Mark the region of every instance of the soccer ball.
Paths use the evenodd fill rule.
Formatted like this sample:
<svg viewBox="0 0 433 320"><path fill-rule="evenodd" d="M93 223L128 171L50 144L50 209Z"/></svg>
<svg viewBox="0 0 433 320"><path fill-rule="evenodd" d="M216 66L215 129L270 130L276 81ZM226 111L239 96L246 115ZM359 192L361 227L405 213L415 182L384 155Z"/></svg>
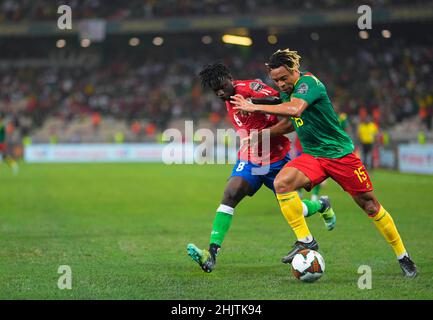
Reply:
<svg viewBox="0 0 433 320"><path fill-rule="evenodd" d="M323 257L317 252L313 250L305 249L295 255L292 261L292 271L295 277L300 280L306 282L313 282L319 279L323 274L325 270L325 263Z"/></svg>

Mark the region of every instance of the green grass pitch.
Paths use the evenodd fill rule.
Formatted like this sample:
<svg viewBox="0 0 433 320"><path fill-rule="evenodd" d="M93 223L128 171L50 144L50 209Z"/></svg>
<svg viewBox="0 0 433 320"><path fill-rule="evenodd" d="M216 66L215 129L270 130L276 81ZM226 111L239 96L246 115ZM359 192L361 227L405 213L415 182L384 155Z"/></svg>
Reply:
<svg viewBox="0 0 433 320"><path fill-rule="evenodd" d="M294 236L285 221L271 192L264 187L254 197L245 199L236 209L232 226L226 238L214 273L206 274L186 255L186 246L190 241L201 247L207 247L212 223L231 166L206 165L114 164L23 164L19 175L15 177L3 163L0 172L0 299L276 299L433 299L433 204L432 199L433 177L384 171L373 172L372 178L378 198L393 216L407 248L418 265L419 275L416 279L404 279L391 249L369 219L335 183L330 181L322 192L330 195L337 217L337 229L327 232L319 216L308 218L309 227L320 244L320 251L326 262L326 272L320 280L312 284L302 283L295 279L288 266L279 261L294 241ZM60 290L57 285L60 276L57 272L60 265L69 265L72 271L72 290ZM359 289L357 284L360 276L357 271L362 264L372 268L372 289Z"/></svg>

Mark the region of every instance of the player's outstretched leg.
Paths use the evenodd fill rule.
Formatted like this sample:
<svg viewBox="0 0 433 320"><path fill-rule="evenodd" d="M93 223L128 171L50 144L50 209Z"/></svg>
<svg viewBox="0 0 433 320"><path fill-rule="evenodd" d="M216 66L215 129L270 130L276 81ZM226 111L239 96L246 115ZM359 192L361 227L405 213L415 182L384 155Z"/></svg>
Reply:
<svg viewBox="0 0 433 320"><path fill-rule="evenodd" d="M378 213L372 217L375 225L378 229L387 242L391 245L395 253L403 273L407 277L412 278L416 277L417 273L417 269L415 264L410 257L405 248L402 240L399 234L395 224L390 214L380 205L380 209Z"/></svg>
<svg viewBox="0 0 433 320"><path fill-rule="evenodd" d="M210 273L215 268L216 262L216 257L223 241L231 225L233 216L234 208L221 204L217 210L216 216L215 216L211 233L210 241L209 250L197 248L194 244L188 244L187 249L188 255L195 261L196 261L205 272Z"/></svg>
<svg viewBox="0 0 433 320"><path fill-rule="evenodd" d="M357 203L372 219L374 224L384 238L391 246L396 256L404 276L411 278L417 277L417 267L407 252L396 226L391 216L377 200L373 193L374 192L365 192L352 196Z"/></svg>
<svg viewBox="0 0 433 320"><path fill-rule="evenodd" d="M247 195L252 195L256 190L252 189L250 183L242 177L238 176L232 176L229 181L224 191L222 202L218 208L213 223L210 238L209 250L197 248L194 244L188 244L187 249L188 255L196 262L197 262L204 271L210 273L215 268L216 262L216 258L226 235L230 228L232 221L235 208L240 201Z"/></svg>
<svg viewBox="0 0 433 320"><path fill-rule="evenodd" d="M215 268L216 262L216 257L223 241L231 225L234 211L234 208L221 204L218 209L214 219L211 233L209 249L201 249L197 248L194 244L188 244L187 248L187 252L190 257L196 262L197 262L204 271L210 273Z"/></svg>

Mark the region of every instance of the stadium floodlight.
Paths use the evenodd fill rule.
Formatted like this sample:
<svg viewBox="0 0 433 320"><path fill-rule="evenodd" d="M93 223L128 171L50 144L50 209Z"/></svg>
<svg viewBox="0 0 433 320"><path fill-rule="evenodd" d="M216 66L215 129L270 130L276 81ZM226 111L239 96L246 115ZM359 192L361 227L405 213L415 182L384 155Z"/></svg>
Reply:
<svg viewBox="0 0 433 320"><path fill-rule="evenodd" d="M213 40L211 36L207 35L206 35L201 38L203 39L201 39L204 44L208 44L212 43Z"/></svg>
<svg viewBox="0 0 433 320"><path fill-rule="evenodd" d="M164 39L161 37L155 37L153 40L153 44L156 46L160 46L164 43Z"/></svg>
<svg viewBox="0 0 433 320"><path fill-rule="evenodd" d="M67 42L63 39L59 39L58 41L57 39L56 46L57 48L61 48L65 47L66 43Z"/></svg>
<svg viewBox="0 0 433 320"><path fill-rule="evenodd" d="M359 32L359 36L361 39L365 39L364 40L369 38L369 33L366 31L364 30Z"/></svg>
<svg viewBox="0 0 433 320"><path fill-rule="evenodd" d="M388 30L384 29L383 31L382 29L382 33L381 31L383 37L386 38L391 38L391 34L390 30Z"/></svg>
<svg viewBox="0 0 433 320"><path fill-rule="evenodd" d="M226 34L222 36L222 40L224 43L231 44L246 46L251 46L252 44L252 39L249 37L243 36L239 36L227 34Z"/></svg>
<svg viewBox="0 0 433 320"><path fill-rule="evenodd" d="M131 38L129 41L129 45L132 46L138 46L140 42L139 38L135 37Z"/></svg>
<svg viewBox="0 0 433 320"><path fill-rule="evenodd" d="M270 44L276 44L278 41L278 39L276 35L270 34L272 35L268 35L267 39Z"/></svg>

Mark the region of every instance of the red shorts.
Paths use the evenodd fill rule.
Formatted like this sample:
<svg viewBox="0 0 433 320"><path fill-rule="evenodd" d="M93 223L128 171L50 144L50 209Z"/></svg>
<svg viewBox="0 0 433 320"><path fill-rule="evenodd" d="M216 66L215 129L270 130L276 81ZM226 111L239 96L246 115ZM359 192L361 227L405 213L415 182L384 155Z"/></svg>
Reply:
<svg viewBox="0 0 433 320"><path fill-rule="evenodd" d="M303 173L310 179L311 183L310 189L319 184L327 178L330 177L334 180L347 192L352 195L368 192L374 190L369 176L361 160L353 153L347 155L340 158L317 158L305 153L286 164L285 167L293 167L299 170Z"/></svg>
<svg viewBox="0 0 433 320"><path fill-rule="evenodd" d="M0 152L3 153L7 151L7 147L5 143L0 143Z"/></svg>

